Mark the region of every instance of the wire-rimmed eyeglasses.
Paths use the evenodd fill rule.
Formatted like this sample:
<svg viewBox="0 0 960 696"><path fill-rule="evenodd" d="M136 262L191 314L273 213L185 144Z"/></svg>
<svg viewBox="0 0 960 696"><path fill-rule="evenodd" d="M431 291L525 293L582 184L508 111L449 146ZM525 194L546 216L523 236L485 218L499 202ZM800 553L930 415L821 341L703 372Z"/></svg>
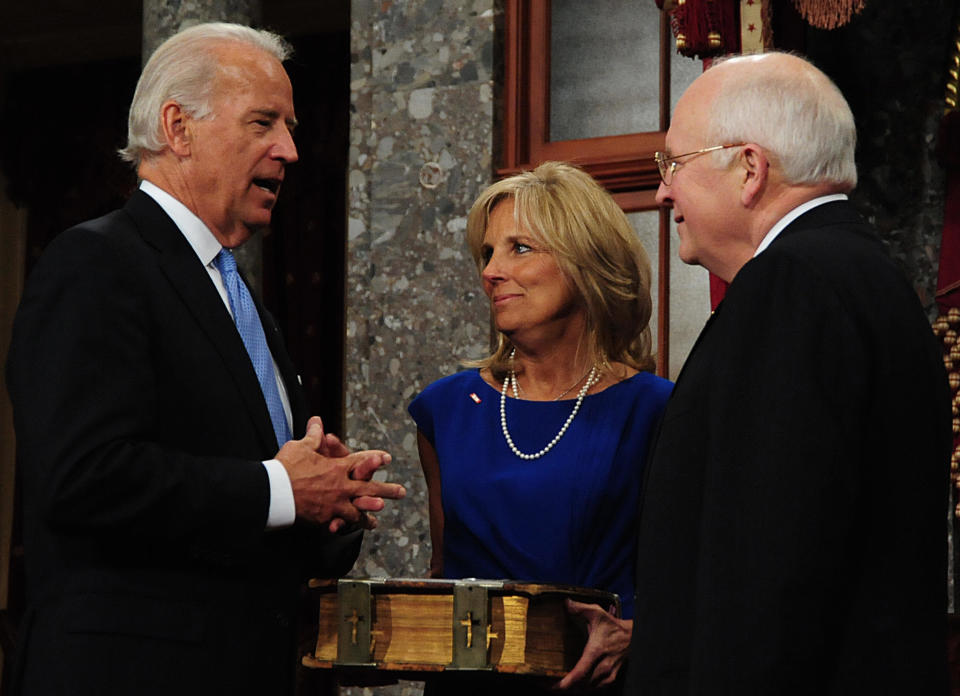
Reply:
<svg viewBox="0 0 960 696"><path fill-rule="evenodd" d="M669 156L663 152L655 152L654 159L658 167L661 180L666 186L670 186L674 175L677 169L685 163L676 161L681 158L697 156L710 152L744 145L747 143L732 143L728 144L718 145L679 155Z"/></svg>

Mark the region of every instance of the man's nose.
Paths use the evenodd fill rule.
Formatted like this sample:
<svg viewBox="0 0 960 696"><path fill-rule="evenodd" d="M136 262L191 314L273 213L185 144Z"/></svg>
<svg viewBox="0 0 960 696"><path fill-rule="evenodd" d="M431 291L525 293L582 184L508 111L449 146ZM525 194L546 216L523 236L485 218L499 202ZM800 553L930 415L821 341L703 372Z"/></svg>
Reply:
<svg viewBox="0 0 960 696"><path fill-rule="evenodd" d="M665 184L661 181L657 190L655 199L659 206L664 207L672 207L672 200L670 191L670 187Z"/></svg>
<svg viewBox="0 0 960 696"><path fill-rule="evenodd" d="M287 163L295 163L298 159L298 152L291 133L288 129L283 128L276 144L275 144L271 154L273 158L282 160Z"/></svg>

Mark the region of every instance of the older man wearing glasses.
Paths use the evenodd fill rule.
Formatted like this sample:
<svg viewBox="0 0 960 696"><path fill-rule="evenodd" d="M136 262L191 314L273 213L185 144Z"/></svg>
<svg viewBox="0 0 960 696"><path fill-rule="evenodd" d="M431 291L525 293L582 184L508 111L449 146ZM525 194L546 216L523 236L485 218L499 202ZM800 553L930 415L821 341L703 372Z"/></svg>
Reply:
<svg viewBox="0 0 960 696"><path fill-rule="evenodd" d="M667 152L655 155L662 179L656 199L674 212L682 261L703 266L730 284L726 297L705 326L679 377L653 449L640 512L636 610L626 694L944 694L945 524L947 465L951 434L947 383L939 351L917 296L845 196L856 185L854 117L840 92L824 74L799 57L774 53L722 61L697 79L679 101L666 140Z"/></svg>

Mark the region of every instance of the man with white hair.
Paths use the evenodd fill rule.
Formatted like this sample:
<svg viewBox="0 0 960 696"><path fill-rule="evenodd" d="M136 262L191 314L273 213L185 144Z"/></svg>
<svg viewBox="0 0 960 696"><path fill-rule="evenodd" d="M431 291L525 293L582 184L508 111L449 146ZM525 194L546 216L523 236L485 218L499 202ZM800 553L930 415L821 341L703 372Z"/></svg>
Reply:
<svg viewBox="0 0 960 696"><path fill-rule="evenodd" d="M204 24L182 31L160 46L144 68L130 110L128 145L121 154L136 165L143 183L124 208L66 231L51 243L29 278L15 323L7 370L18 441L18 472L22 482L28 606L20 633L15 693L30 695L292 694L297 660L297 601L299 584L308 576L330 577L346 572L355 560L363 528L376 526L372 513L405 494L402 486L372 481L373 473L390 461L386 451L349 452L309 411L276 325L239 277L231 250L268 224L287 166L298 159L291 132L296 124L291 85L282 64L290 49L279 36L233 24Z"/></svg>
<svg viewBox="0 0 960 696"><path fill-rule="evenodd" d="M640 513L635 617L626 687L629 694L939 694L945 692L945 522L947 466L951 438L949 396L940 352L918 299L845 195L856 185L854 119L841 93L825 75L799 56L773 53L722 61L697 78L679 101L658 163L662 180L656 199L674 212L682 261L703 266L731 284L688 357L668 403L648 467Z"/></svg>

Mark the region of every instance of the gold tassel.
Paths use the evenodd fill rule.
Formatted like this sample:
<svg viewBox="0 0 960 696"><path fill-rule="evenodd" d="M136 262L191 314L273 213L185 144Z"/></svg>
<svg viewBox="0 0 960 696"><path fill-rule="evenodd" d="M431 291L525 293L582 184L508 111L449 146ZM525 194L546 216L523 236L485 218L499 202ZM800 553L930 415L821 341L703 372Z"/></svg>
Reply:
<svg viewBox="0 0 960 696"><path fill-rule="evenodd" d="M833 29L848 23L853 15L862 11L866 0L793 0L793 4L801 15L810 25L822 29Z"/></svg>
<svg viewBox="0 0 960 696"><path fill-rule="evenodd" d="M955 36L951 51L950 61L948 69L948 78L945 91L945 114L958 109L958 88L960 88L960 23L955 30Z"/></svg>

